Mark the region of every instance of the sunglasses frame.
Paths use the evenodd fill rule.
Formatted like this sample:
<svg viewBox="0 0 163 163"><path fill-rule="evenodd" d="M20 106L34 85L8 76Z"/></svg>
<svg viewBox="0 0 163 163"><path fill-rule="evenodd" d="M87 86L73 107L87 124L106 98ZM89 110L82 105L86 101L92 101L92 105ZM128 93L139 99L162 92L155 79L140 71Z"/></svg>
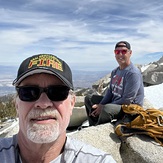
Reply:
<svg viewBox="0 0 163 163"><path fill-rule="evenodd" d="M126 49L118 50L119 49L116 50L115 48L114 52L117 56L118 55L121 53L123 55L124 55L129 51ZM117 51L118 53L115 52Z"/></svg>
<svg viewBox="0 0 163 163"><path fill-rule="evenodd" d="M16 86L16 90L21 101L22 100L22 101L33 102L33 101L37 101L40 97L43 92L45 92L49 99L52 101L62 101L64 100L67 99L68 96L70 91L70 88L64 85L51 85L47 87L39 87L39 86L34 86L34 85L26 85L26 86ZM61 89L60 91L62 91L62 92L60 92L60 95L57 96L55 93L57 89ZM54 88L54 90L50 90L51 88ZM35 97L33 93L35 93ZM35 91L32 93L32 91ZM25 94L26 94L26 97L25 97ZM33 94L33 97L32 94ZM23 89L25 89L23 90ZM63 91L63 90L65 90ZM29 95L31 95L29 96ZM54 95L52 96L52 95ZM24 91L24 92L23 92ZM58 92L57 92L58 93ZM55 95L55 96L54 96Z"/></svg>

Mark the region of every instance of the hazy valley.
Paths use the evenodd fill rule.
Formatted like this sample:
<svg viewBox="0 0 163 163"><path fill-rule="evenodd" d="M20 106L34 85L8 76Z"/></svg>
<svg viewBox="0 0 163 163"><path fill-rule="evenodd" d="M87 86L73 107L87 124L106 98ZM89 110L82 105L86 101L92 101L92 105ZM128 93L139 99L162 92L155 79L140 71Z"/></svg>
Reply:
<svg viewBox="0 0 163 163"><path fill-rule="evenodd" d="M109 71L89 71L73 70L72 73L73 73L73 77L74 87L77 88L91 88L92 84L109 73ZM17 67L11 66L0 66L0 96L10 94L15 92L14 86L13 88L12 83L16 76L17 71Z"/></svg>

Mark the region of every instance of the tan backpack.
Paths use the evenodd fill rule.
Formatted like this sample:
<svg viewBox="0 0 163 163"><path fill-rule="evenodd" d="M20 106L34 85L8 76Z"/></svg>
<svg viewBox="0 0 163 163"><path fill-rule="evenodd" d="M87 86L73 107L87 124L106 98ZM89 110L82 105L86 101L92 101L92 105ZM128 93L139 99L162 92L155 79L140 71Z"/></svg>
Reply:
<svg viewBox="0 0 163 163"><path fill-rule="evenodd" d="M115 133L119 136L130 136L134 134L145 134L155 139L155 141L159 143L163 146L163 111L153 108L145 110L144 108L140 106L135 104L131 104L129 105L122 105L122 107L123 111L129 115L132 115L133 119L132 120L127 122L123 122L119 124L115 127Z"/></svg>

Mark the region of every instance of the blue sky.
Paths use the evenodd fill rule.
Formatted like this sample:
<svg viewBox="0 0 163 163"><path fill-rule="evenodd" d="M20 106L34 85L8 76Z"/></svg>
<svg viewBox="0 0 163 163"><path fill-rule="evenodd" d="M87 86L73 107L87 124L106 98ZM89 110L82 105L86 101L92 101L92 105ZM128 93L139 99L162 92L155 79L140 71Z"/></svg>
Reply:
<svg viewBox="0 0 163 163"><path fill-rule="evenodd" d="M109 70L109 71L117 66L113 52L116 42L123 40L127 40L132 45L133 54L131 59L134 64L148 64L149 62L156 61L163 56L163 0L143 0L139 1L131 0L81 0L82 1L74 0L0 0L0 52L0 65L19 65L22 60L31 55L41 53L53 53L67 62L72 69L83 70Z"/></svg>

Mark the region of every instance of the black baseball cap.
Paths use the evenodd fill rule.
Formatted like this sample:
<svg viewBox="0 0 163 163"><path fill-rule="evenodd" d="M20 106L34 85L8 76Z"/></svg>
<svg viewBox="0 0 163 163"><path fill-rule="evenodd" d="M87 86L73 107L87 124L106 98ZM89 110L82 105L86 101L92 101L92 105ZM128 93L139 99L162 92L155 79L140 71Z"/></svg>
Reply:
<svg viewBox="0 0 163 163"><path fill-rule="evenodd" d="M119 41L117 44L116 42L115 49L118 47L125 47L129 49L130 51L131 47L130 44L126 41ZM125 45L118 45L122 43L123 43Z"/></svg>
<svg viewBox="0 0 163 163"><path fill-rule="evenodd" d="M15 86L19 85L22 80L31 75L41 73L45 73L54 75L60 79L63 83L71 89L73 89L72 74L71 70L67 63L61 59L56 56L52 54L36 54L38 55L34 55L24 60L21 64L18 70L17 77L13 82L14 87Z"/></svg>

